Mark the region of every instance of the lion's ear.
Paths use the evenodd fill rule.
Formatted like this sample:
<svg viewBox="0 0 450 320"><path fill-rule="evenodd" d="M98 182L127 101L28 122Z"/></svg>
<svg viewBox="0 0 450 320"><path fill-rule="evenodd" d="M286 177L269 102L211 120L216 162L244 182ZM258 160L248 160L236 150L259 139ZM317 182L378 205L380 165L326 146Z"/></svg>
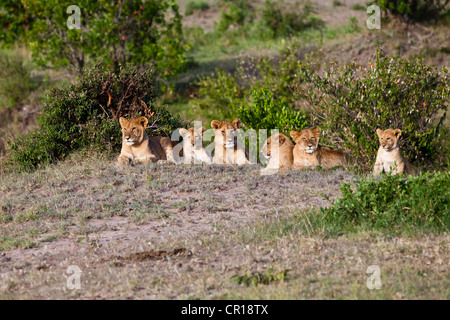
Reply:
<svg viewBox="0 0 450 320"><path fill-rule="evenodd" d="M383 130L382 130L378 128L376 131L376 132L379 138L380 137L381 138L382 133L383 135Z"/></svg>
<svg viewBox="0 0 450 320"><path fill-rule="evenodd" d="M183 137L187 134L188 130L184 128L180 128L179 131L180 135Z"/></svg>
<svg viewBox="0 0 450 320"><path fill-rule="evenodd" d="M394 135L395 135L397 139L401 136L402 133L400 129L395 129L394 131Z"/></svg>
<svg viewBox="0 0 450 320"><path fill-rule="evenodd" d="M292 131L291 130L290 135L294 141L297 140L297 139L300 135L300 133L296 131Z"/></svg>
<svg viewBox="0 0 450 320"><path fill-rule="evenodd" d="M123 117L120 117L119 120L121 127L123 128L128 124L128 120Z"/></svg>
<svg viewBox="0 0 450 320"><path fill-rule="evenodd" d="M312 130L313 134L317 137L321 136L320 135L320 129L321 128L317 127L316 128Z"/></svg>
<svg viewBox="0 0 450 320"><path fill-rule="evenodd" d="M211 127L214 129L218 129L221 123L221 122L217 120L213 120L211 123Z"/></svg>
<svg viewBox="0 0 450 320"><path fill-rule="evenodd" d="M143 116L139 117L137 120L136 118L136 122L142 125L144 129L146 128L148 123L148 119L146 117Z"/></svg>
<svg viewBox="0 0 450 320"><path fill-rule="evenodd" d="M232 121L231 125L232 124L235 129L239 129L241 126L241 122L240 118L236 118Z"/></svg>
<svg viewBox="0 0 450 320"><path fill-rule="evenodd" d="M285 141L286 137L283 135L279 135L279 145L282 145Z"/></svg>
<svg viewBox="0 0 450 320"><path fill-rule="evenodd" d="M206 129L203 125L200 129L199 127L199 131L203 137L205 130L206 132Z"/></svg>

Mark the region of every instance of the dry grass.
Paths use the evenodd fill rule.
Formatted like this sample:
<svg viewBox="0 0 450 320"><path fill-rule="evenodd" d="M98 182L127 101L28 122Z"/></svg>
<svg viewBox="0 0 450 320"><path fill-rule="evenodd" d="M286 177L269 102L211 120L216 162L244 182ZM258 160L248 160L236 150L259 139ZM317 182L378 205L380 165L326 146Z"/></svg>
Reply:
<svg viewBox="0 0 450 320"><path fill-rule="evenodd" d="M79 154L66 162L30 173L2 175L0 181L0 299L33 298L51 299L60 298L108 298L159 299L216 298L325 299L336 298L449 299L448 235L389 239L371 234L354 234L333 238L325 237L321 230L310 230L308 222L317 207L327 205L319 193L335 198L339 196L339 187L342 181L350 181L356 176L344 171L291 172L274 176L261 176L256 166L235 167L221 166L178 166L167 164L140 165L122 168L117 166L114 160L92 155L82 161ZM275 275L287 270L285 281L275 281L269 285L247 286L235 282L232 277L253 273L265 274L268 270ZM367 266L380 265L383 288L373 291L366 288ZM81 290L69 290L66 286L67 277L66 268L75 264L82 269Z"/></svg>

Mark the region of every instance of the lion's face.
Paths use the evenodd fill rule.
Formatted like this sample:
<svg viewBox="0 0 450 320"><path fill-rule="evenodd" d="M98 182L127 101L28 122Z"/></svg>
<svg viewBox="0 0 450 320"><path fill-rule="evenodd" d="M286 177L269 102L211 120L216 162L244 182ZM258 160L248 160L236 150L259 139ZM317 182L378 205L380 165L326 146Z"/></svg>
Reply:
<svg viewBox="0 0 450 320"><path fill-rule="evenodd" d="M318 147L319 140L320 134L320 130L318 126L314 129L305 129L299 132L295 131L291 131L290 134L296 144L295 147L300 149L300 150L310 154L314 153Z"/></svg>
<svg viewBox="0 0 450 320"><path fill-rule="evenodd" d="M193 127L192 127L188 129L181 128L183 129L180 129L180 134L183 138L183 139L186 143L190 143L191 148L200 148L202 147L202 143L204 132L206 131L205 127L198 128L197 130Z"/></svg>
<svg viewBox="0 0 450 320"><path fill-rule="evenodd" d="M148 119L145 117L141 117L137 119L132 119L128 120L122 117L119 119L122 130L123 141L126 145L130 146L143 142L145 129L148 123Z"/></svg>
<svg viewBox="0 0 450 320"><path fill-rule="evenodd" d="M269 159L272 155L271 150L272 152L272 145L278 141L279 145L279 149L280 148L286 143L288 138L283 134L281 133L275 133L267 139L262 148L261 151L264 155L266 159Z"/></svg>
<svg viewBox="0 0 450 320"><path fill-rule="evenodd" d="M227 121L222 121L214 120L210 123L215 133L215 140L216 145L222 145L228 148L233 148L238 135L240 126L241 126L241 122L239 118L235 118L231 123Z"/></svg>
<svg viewBox="0 0 450 320"><path fill-rule="evenodd" d="M398 147L398 140L401 135L401 130L399 129L389 129L385 130L377 129L376 132L379 138L380 146L385 150L390 150Z"/></svg>

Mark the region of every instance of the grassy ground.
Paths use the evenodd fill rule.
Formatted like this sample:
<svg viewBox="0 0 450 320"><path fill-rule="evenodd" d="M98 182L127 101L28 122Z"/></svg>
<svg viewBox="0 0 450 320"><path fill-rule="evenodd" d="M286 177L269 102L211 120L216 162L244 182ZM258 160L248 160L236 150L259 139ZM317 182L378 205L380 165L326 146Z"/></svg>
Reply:
<svg viewBox="0 0 450 320"><path fill-rule="evenodd" d="M66 162L30 173L0 176L0 299L27 298L76 298L235 299L330 299L374 298L403 299L449 299L449 234L388 238L374 232L333 236L314 222L317 207L329 205L320 194L335 198L339 196L339 186L344 181L352 181L356 176L343 170L292 172L271 176L261 176L257 166L234 167L224 166L178 166L167 164L140 165L122 168L112 160L99 156L78 154ZM366 269L371 265L380 265L382 285L381 290L368 290ZM69 274L65 272L70 265L77 265L82 271L80 290L69 290L66 285Z"/></svg>

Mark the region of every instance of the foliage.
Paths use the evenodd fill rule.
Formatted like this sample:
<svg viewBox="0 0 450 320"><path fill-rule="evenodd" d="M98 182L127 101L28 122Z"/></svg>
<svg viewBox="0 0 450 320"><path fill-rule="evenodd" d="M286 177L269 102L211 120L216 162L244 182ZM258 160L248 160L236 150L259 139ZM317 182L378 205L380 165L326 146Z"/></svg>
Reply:
<svg viewBox="0 0 450 320"><path fill-rule="evenodd" d="M0 3L0 44L7 47L11 47L15 42L23 37L26 31L34 21L34 18L26 8L21 1L15 0L2 0Z"/></svg>
<svg viewBox="0 0 450 320"><path fill-rule="evenodd" d="M238 284L242 284L248 287L252 285L252 286L263 285L268 285L274 282L284 282L288 271L287 270L283 270L279 272L274 272L268 269L265 273L247 271L247 273L241 276L237 275L232 275L232 280Z"/></svg>
<svg viewBox="0 0 450 320"><path fill-rule="evenodd" d="M374 229L389 234L396 234L421 229L425 231L446 232L450 231L450 176L450 172L443 173L438 172L433 174L428 173L417 177L400 175L382 175L382 179L378 181L372 178L359 180L353 190L350 184L344 183L341 187L342 198L335 200L331 207L321 209L325 224L339 225L346 232L357 228Z"/></svg>
<svg viewBox="0 0 450 320"><path fill-rule="evenodd" d="M74 3L68 0L50 0L46 1L22 0L14 10L27 15L14 23L9 22L10 14L0 24L1 31L14 34L2 37L8 44L21 36L31 50L34 61L41 65L65 66L70 65L78 72L82 72L85 65L104 60L106 65L118 67L119 63L123 64L130 62L136 65L148 66L149 63L154 63L166 78L172 76L183 70L185 46L183 42L181 16L178 12L178 6L174 0L153 0L149 1L137 0L126 1L122 0L116 1L101 0L97 1L81 0L76 3L81 9L81 29L68 29L67 22L71 14L66 13L67 8ZM9 1L0 3L0 12L12 9Z"/></svg>
<svg viewBox="0 0 450 320"><path fill-rule="evenodd" d="M26 63L22 56L11 53L1 49L0 54L0 109L5 108L14 108L26 101L28 93L36 86L30 79L31 73L31 69L30 65Z"/></svg>
<svg viewBox="0 0 450 320"><path fill-rule="evenodd" d="M248 0L222 0L223 7L221 18L217 25L217 32L222 33L229 29L231 27L238 27L250 23L254 20L255 16L253 12L253 8Z"/></svg>
<svg viewBox="0 0 450 320"><path fill-rule="evenodd" d="M435 0L431 1L427 0L379 0L371 2L376 4L385 12L398 17L411 19L417 21L421 21L433 19L438 19L445 9L449 10L448 9L450 1L446 0Z"/></svg>
<svg viewBox="0 0 450 320"><path fill-rule="evenodd" d="M201 11L203 11L209 9L210 7L208 3L209 2L201 1L191 1L186 5L185 16L187 16L192 15L196 10Z"/></svg>
<svg viewBox="0 0 450 320"><path fill-rule="evenodd" d="M299 60L297 56L298 44L293 42L286 45L279 53L278 63L275 63L272 58L266 56L261 58L254 58L250 60L242 60L237 70L234 75L228 74L221 70L216 70L215 77L205 77L199 81L199 94L201 98L192 101L192 103L197 104L200 108L217 110L224 118L230 118L235 117L238 112L243 115L247 112L243 110L250 108L254 105L254 101L255 93L260 93L264 96L270 95L270 99L276 105L280 103L286 107L286 112L297 112L299 108L297 104L298 98L294 90L292 90L292 85L295 79L299 64Z"/></svg>
<svg viewBox="0 0 450 320"><path fill-rule="evenodd" d="M106 70L100 64L86 71L80 78L77 83L66 88L54 89L50 92L41 115L38 119L41 128L17 139L11 144L10 161L22 170L32 169L42 164L50 163L64 158L72 152L79 149L87 147L101 151L118 151L121 145L121 132L118 117L135 117L144 115L148 117L154 112L150 119L148 128L153 135L170 135L174 129L183 126L179 117L171 115L164 107L157 107L152 105L159 93L155 69L140 72L136 67L120 67L118 72Z"/></svg>
<svg viewBox="0 0 450 320"><path fill-rule="evenodd" d="M315 10L309 1L305 3L301 9L287 3L282 0L274 1L266 0L265 5L262 9L255 8L250 4L248 0L223 0L225 7L221 18L216 27L216 31L217 37L225 37L229 39L230 35L243 34L247 38L257 38L263 40L270 38L290 37L300 32L310 28L321 29L324 25L323 21L314 15Z"/></svg>
<svg viewBox="0 0 450 320"><path fill-rule="evenodd" d="M262 11L262 16L261 23L266 31L261 34L266 38L268 36L272 38L288 37L309 28L314 28L319 29L325 25L321 19L314 16L315 10L310 2L306 2L300 12L293 10L286 10L286 5L283 0L275 1L266 0L265 7Z"/></svg>
<svg viewBox="0 0 450 320"><path fill-rule="evenodd" d="M431 165L437 158L440 141L438 138L441 132L446 114L448 99L450 91L450 79L445 66L440 72L435 68L424 65L421 60L412 61L394 56L389 58L378 47L375 52L375 60L369 67L365 68L355 63L339 66L333 62L321 75L314 71L318 67L313 59L303 60L299 71L299 79L300 83L298 91L300 97L310 102L313 120L319 124L324 134L325 142L335 146L353 156L355 168L362 171L371 171L379 147L375 129L400 128L402 132L399 144L407 158L418 165ZM301 83L307 84L300 88Z"/></svg>
<svg viewBox="0 0 450 320"><path fill-rule="evenodd" d="M237 110L237 115L246 126L247 128L251 128L256 130L263 129L272 129L276 128L289 137L290 131L293 130L302 130L308 123L308 117L304 112L298 111L293 111L284 99L276 101L274 100L273 93L263 88L252 90L252 106L242 106Z"/></svg>

